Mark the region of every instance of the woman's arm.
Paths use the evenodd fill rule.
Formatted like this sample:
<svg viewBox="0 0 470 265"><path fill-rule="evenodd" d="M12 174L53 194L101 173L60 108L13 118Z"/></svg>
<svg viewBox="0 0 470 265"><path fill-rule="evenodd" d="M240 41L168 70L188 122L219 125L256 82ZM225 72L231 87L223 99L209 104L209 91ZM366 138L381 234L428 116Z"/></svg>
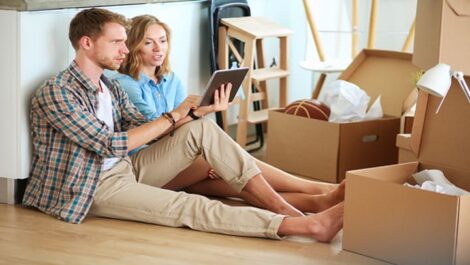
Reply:
<svg viewBox="0 0 470 265"><path fill-rule="evenodd" d="M226 88L224 84L222 84L219 89L217 89L214 93L214 104L197 108L194 112L195 116L201 117L206 115L210 113L227 110L230 105L229 100L232 87L232 83L228 83Z"/></svg>
<svg viewBox="0 0 470 265"><path fill-rule="evenodd" d="M174 81L175 85L174 87L176 88L174 104L173 109L178 107L184 100L187 96L186 88L183 85L179 78L173 73L172 72L173 83Z"/></svg>

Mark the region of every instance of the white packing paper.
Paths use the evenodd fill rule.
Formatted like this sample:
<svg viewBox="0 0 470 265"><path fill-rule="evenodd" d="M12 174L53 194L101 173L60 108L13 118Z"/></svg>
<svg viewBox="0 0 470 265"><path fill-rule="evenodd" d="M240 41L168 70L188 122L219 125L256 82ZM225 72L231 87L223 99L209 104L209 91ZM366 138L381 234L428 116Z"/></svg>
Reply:
<svg viewBox="0 0 470 265"><path fill-rule="evenodd" d="M383 117L383 110L381 104L381 95L379 95L367 112L364 118L364 120L370 120L379 119Z"/></svg>
<svg viewBox="0 0 470 265"><path fill-rule="evenodd" d="M445 176L442 171L434 169L427 170L427 169L414 174L413 173L413 177L418 184L414 185L414 186L407 183L403 184L406 186L420 189L439 193L449 195L457 196L470 195L470 192L460 188L451 183Z"/></svg>
<svg viewBox="0 0 470 265"><path fill-rule="evenodd" d="M355 121L363 119L365 116L370 97L355 84L342 80L337 80L330 83L329 84L324 95L324 102L330 109L330 114L329 121L334 122Z"/></svg>
<svg viewBox="0 0 470 265"><path fill-rule="evenodd" d="M329 122L348 122L355 121L379 119L383 117L383 110L381 104L381 96L378 97L367 112L366 112L370 99L366 92L353 83L342 80L337 80L332 82L325 88L325 92L323 96L323 101L330 109Z"/></svg>

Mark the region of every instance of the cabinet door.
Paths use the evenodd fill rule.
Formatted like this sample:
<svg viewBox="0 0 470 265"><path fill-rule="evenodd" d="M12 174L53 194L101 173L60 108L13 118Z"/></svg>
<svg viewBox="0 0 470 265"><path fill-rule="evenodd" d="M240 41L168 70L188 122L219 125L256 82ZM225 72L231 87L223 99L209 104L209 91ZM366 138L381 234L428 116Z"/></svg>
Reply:
<svg viewBox="0 0 470 265"><path fill-rule="evenodd" d="M0 130L0 177L15 177L17 174L16 159L18 155L17 150L18 137L17 134L17 122L18 118L17 107L17 100L18 86L17 71L19 64L17 59L19 51L18 44L18 12L14 11L0 10L0 36L2 36L2 40L0 43ZM2 188L7 186L5 182Z"/></svg>

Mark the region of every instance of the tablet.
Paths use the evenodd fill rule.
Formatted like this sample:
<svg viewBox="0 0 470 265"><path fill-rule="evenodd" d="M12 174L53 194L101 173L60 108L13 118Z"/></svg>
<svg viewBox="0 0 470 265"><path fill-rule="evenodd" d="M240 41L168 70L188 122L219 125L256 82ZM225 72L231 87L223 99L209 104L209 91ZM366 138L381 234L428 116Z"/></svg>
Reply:
<svg viewBox="0 0 470 265"><path fill-rule="evenodd" d="M233 101L233 100L239 89L249 69L246 66L241 68L229 69L215 71L211 77L206 87L204 94L201 99L199 106L206 106L214 103L214 92L223 84L231 83L232 87L229 99L229 102Z"/></svg>

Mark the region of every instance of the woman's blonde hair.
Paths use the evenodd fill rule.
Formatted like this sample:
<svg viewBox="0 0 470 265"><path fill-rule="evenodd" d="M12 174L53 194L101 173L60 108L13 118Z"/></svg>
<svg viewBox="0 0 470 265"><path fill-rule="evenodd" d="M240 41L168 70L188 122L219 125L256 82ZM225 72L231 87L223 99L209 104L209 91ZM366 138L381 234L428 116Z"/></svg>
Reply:
<svg viewBox="0 0 470 265"><path fill-rule="evenodd" d="M129 75L130 76L137 80L139 79L140 68L142 64L142 59L139 52L145 41L145 33L150 26L156 24L161 26L165 30L168 43L168 49L164 60L161 66L157 67L154 75L159 78L163 75L171 72L169 59L171 44L171 31L169 27L154 16L148 15L140 15L142 16L137 16L132 19L128 33L128 38L126 42L129 52L119 70L120 73Z"/></svg>

